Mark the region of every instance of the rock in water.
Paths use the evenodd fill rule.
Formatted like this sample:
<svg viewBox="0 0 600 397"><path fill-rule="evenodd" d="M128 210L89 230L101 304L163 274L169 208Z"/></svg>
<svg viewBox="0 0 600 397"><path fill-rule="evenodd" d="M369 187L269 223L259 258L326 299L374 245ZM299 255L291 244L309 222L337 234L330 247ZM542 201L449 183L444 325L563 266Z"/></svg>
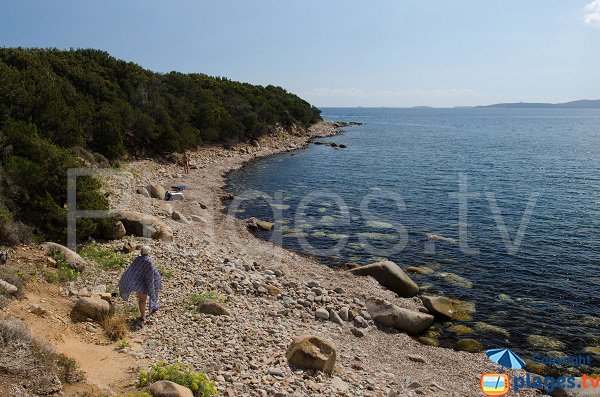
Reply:
<svg viewBox="0 0 600 397"><path fill-rule="evenodd" d="M150 237L154 239L169 242L173 242L173 233L169 226L158 218L154 216L145 214L139 212L122 210L124 211L117 211L115 214L123 223L128 234L130 234L142 237Z"/></svg>
<svg viewBox="0 0 600 397"><path fill-rule="evenodd" d="M265 221L252 217L254 218L250 218L246 221L249 228L252 229L258 230L269 231L273 230L274 226L275 225L271 222Z"/></svg>
<svg viewBox="0 0 600 397"><path fill-rule="evenodd" d="M380 299L369 299L367 302L367 309L371 317L376 321L386 326L392 327L412 335L419 334L428 328L433 324L434 318L432 315L414 311L399 307L389 302L384 301Z"/></svg>
<svg viewBox="0 0 600 397"><path fill-rule="evenodd" d="M170 381L163 380L153 383L147 390L149 394L153 397L194 397L192 391L185 387Z"/></svg>
<svg viewBox="0 0 600 397"><path fill-rule="evenodd" d="M66 247L56 243L50 242L46 242L41 245L47 253L60 252L64 255L67 262L71 267L78 271L83 271L87 262L80 255Z"/></svg>
<svg viewBox="0 0 600 397"><path fill-rule="evenodd" d="M290 365L306 369L311 369L323 371L327 374L332 374L335 366L336 356L336 349L332 341L316 336L312 335L304 335L295 339L289 347L286 353L286 357Z"/></svg>
<svg viewBox="0 0 600 397"><path fill-rule="evenodd" d="M470 320L472 315L475 311L474 304L441 296L422 296L421 299L424 305L429 311L435 315L459 320Z"/></svg>
<svg viewBox="0 0 600 397"><path fill-rule="evenodd" d="M415 282L398 266L394 262L388 261L382 261L348 270L353 274L361 276L370 276L377 280L382 285L402 297L413 297L419 292L419 288Z"/></svg>
<svg viewBox="0 0 600 397"><path fill-rule="evenodd" d="M548 392L551 396L556 397L598 397L599 393L598 388L593 388L592 389L589 376L586 380L587 388L580 387L568 388L555 388L552 392ZM575 385L583 385L583 379L580 377L575 377L574 379Z"/></svg>
<svg viewBox="0 0 600 397"><path fill-rule="evenodd" d="M459 340L456 344L455 349L459 351L464 351L472 353L475 353L480 352L484 350L483 345L478 341L474 339L466 338L468 339L463 339Z"/></svg>
<svg viewBox="0 0 600 397"><path fill-rule="evenodd" d="M105 300L99 298L87 297L80 297L77 301L73 309L73 314L82 318L91 318L99 322L103 321L105 319L111 315L111 308L109 303Z"/></svg>
<svg viewBox="0 0 600 397"><path fill-rule="evenodd" d="M222 315L229 316L230 314L229 310L219 303L214 301L202 300L197 305L198 312L211 315Z"/></svg>
<svg viewBox="0 0 600 397"><path fill-rule="evenodd" d="M150 183L150 193L151 197L161 200L165 200L166 191L164 187L156 183L152 183L151 185Z"/></svg>

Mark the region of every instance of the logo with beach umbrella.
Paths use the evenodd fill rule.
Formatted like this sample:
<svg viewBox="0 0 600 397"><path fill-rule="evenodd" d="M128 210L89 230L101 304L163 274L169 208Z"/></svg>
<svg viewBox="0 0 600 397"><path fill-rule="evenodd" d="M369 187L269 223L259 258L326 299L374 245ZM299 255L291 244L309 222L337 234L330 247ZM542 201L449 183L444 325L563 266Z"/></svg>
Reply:
<svg viewBox="0 0 600 397"><path fill-rule="evenodd" d="M487 357L493 362L498 364L503 367L511 369L522 369L526 365L524 361L517 355L509 349L505 348L503 349L491 349L486 351Z"/></svg>

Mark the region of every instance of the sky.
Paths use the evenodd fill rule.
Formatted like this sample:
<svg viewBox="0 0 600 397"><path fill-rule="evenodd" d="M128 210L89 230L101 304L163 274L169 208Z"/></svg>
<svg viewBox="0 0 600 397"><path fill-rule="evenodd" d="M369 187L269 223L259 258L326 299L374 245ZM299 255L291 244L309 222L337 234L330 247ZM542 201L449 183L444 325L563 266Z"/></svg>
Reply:
<svg viewBox="0 0 600 397"><path fill-rule="evenodd" d="M279 85L320 107L340 106L389 107L425 106L448 107L510 102L560 102L579 99L600 99L600 0L396 0L364 1L342 0L172 0L168 1L142 0L0 0L0 46L15 47L95 48L107 51L117 58L131 61L158 72L199 72L264 85Z"/></svg>

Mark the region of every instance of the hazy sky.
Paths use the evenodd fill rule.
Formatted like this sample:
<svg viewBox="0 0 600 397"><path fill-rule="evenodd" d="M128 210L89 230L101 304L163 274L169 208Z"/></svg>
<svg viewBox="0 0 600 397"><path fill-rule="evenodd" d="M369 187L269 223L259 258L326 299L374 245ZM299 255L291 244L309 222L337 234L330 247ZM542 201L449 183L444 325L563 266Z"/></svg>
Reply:
<svg viewBox="0 0 600 397"><path fill-rule="evenodd" d="M421 105L444 106L483 104L510 101L541 101L556 102L585 98L600 99L600 0L397 0L393 1L311 0L168 1L90 0L62 1L0 0L0 46L49 47L90 47L106 50L116 57L135 62L154 71L201 72L254 83L280 85L318 106L410 106Z"/></svg>

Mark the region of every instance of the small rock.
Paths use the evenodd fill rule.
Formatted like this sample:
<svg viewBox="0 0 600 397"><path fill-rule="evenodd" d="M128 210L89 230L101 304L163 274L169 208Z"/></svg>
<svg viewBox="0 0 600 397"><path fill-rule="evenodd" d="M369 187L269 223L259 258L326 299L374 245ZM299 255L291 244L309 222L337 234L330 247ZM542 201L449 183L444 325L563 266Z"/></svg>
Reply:
<svg viewBox="0 0 600 397"><path fill-rule="evenodd" d="M286 357L290 365L296 366L300 368L319 370L329 374L333 372L336 360L336 349L334 343L328 340L314 335L304 335L295 339L289 347L286 353Z"/></svg>
<svg viewBox="0 0 600 397"><path fill-rule="evenodd" d="M315 318L320 319L326 320L329 319L330 314L329 313L326 309L322 308L320 308L315 311Z"/></svg>
<svg viewBox="0 0 600 397"><path fill-rule="evenodd" d="M348 321L349 319L349 308L347 307L342 307L339 311L338 313L340 317L343 321Z"/></svg>
<svg viewBox="0 0 600 397"><path fill-rule="evenodd" d="M210 315L225 316L230 316L229 310L219 303L212 301L205 300L201 301L197 305L197 310L201 313Z"/></svg>
<svg viewBox="0 0 600 397"><path fill-rule="evenodd" d="M365 330L360 328L352 327L351 330L351 332L354 336L359 337L364 337L366 334Z"/></svg>
<svg viewBox="0 0 600 397"><path fill-rule="evenodd" d="M426 362L424 357L423 357L419 355L408 355L407 358L411 361L415 362L424 363Z"/></svg>

